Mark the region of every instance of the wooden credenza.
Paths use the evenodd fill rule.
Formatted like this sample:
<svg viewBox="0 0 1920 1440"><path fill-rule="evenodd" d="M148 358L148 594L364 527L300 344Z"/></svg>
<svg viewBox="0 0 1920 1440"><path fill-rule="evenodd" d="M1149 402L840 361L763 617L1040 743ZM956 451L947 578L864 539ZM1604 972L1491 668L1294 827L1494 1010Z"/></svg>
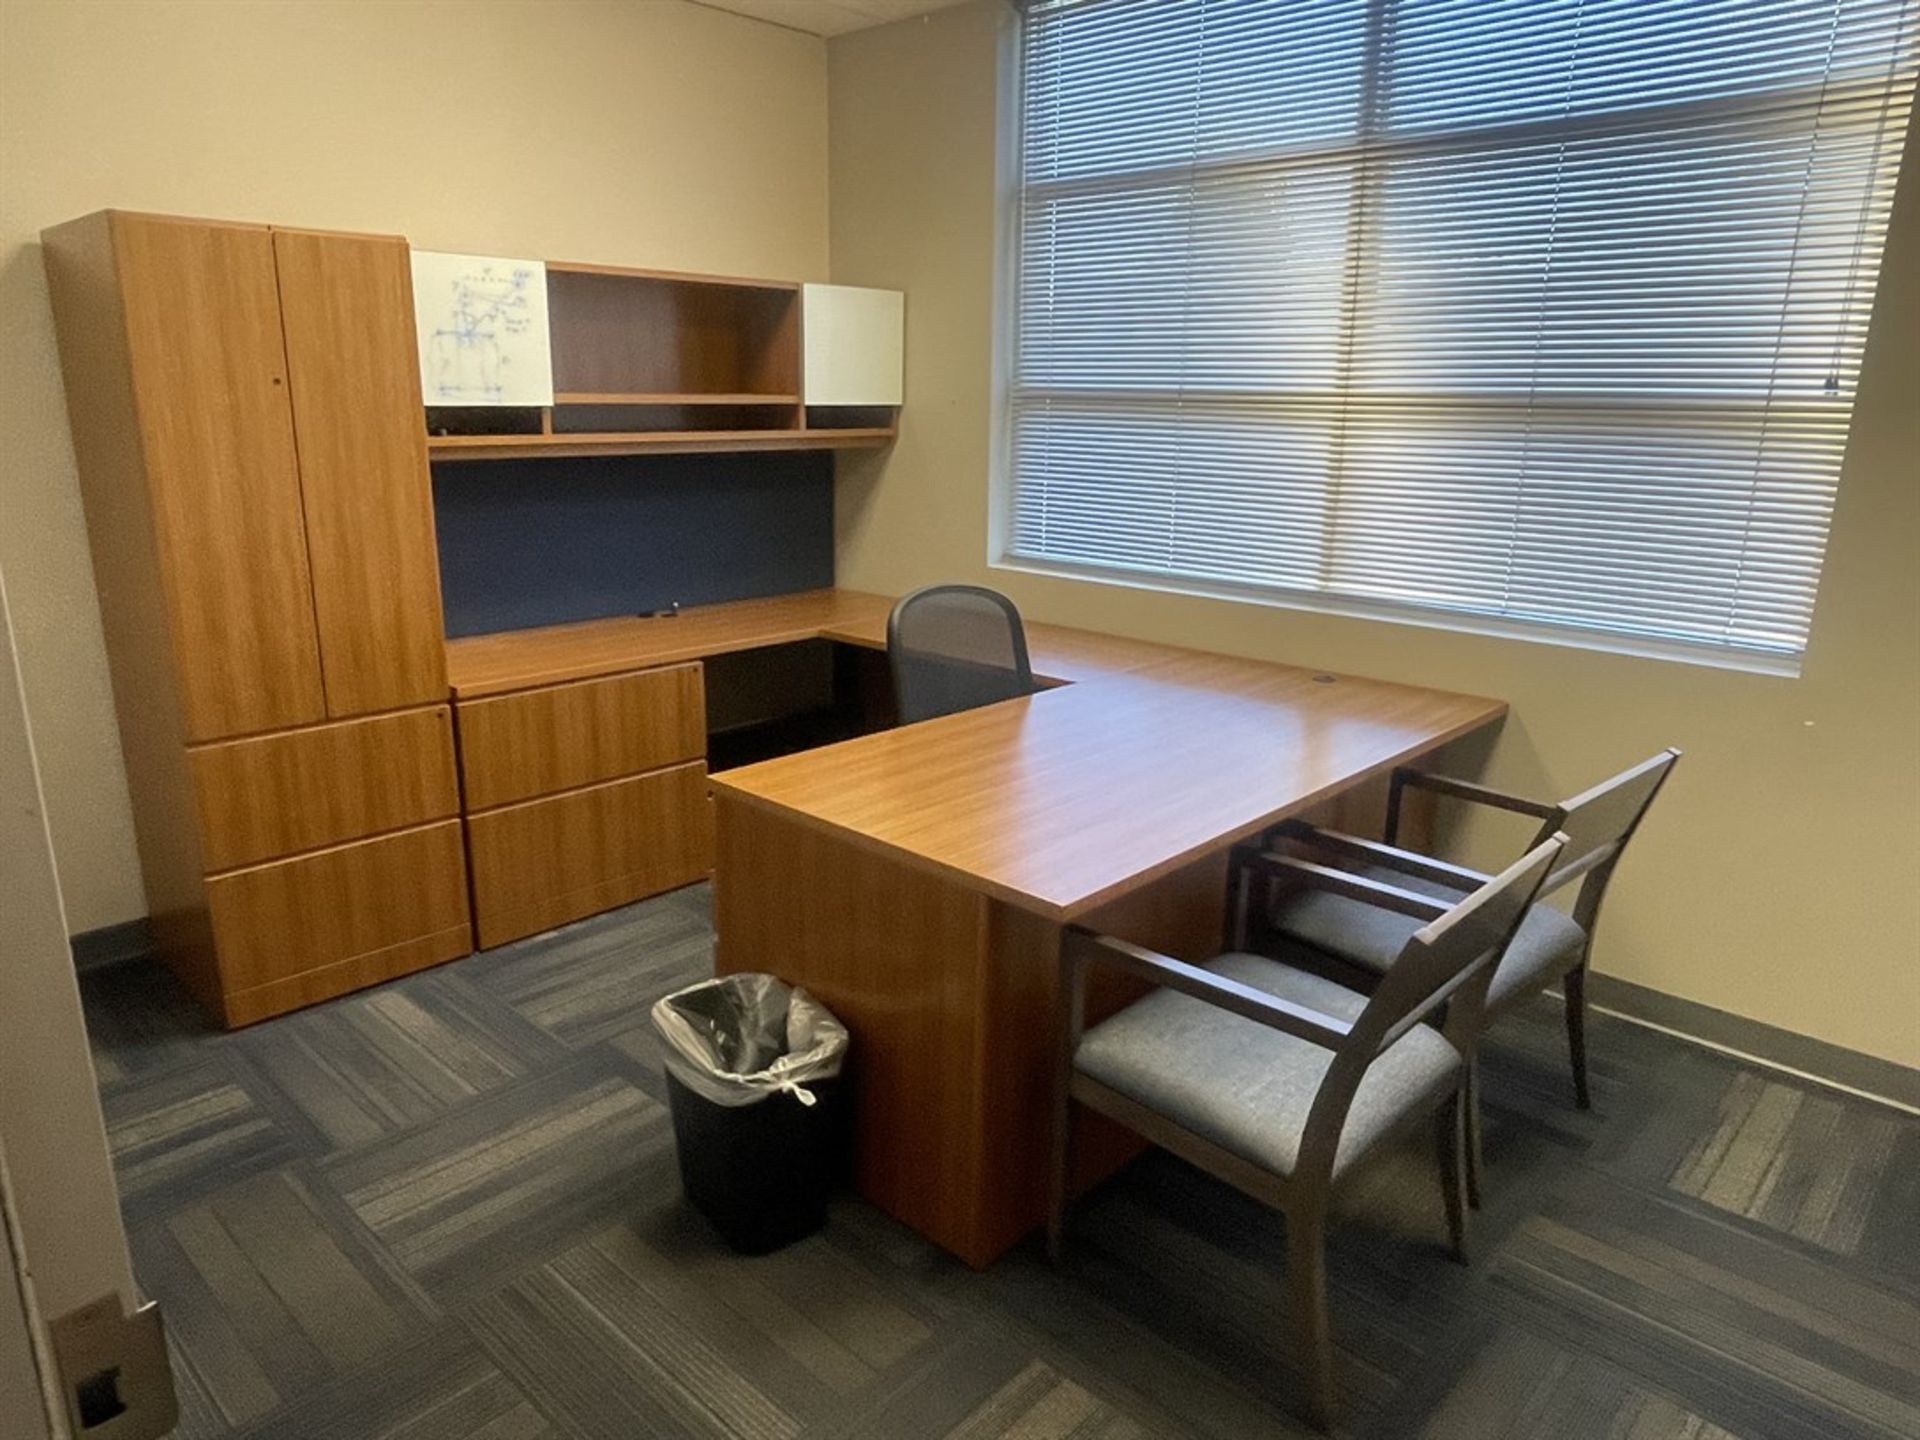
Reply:
<svg viewBox="0 0 1920 1440"><path fill-rule="evenodd" d="M405 240L102 211L42 235L147 897L159 948L204 1005L235 1026L468 952L472 944L407 248Z"/></svg>

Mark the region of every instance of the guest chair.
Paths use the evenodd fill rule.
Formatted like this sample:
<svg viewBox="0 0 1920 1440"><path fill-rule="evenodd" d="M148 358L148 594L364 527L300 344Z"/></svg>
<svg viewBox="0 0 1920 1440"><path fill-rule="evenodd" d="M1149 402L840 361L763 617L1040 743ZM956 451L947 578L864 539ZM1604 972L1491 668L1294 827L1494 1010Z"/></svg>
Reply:
<svg viewBox="0 0 1920 1440"><path fill-rule="evenodd" d="M1559 981L1562 987L1575 1102L1583 1110L1591 1107L1585 1036L1586 977L1598 915L1616 865L1681 753L1672 747L1570 799L1549 804L1405 767L1393 772L1383 844L1291 822L1269 833L1269 840L1291 839L1311 853L1337 855L1360 874L1449 902L1485 883L1484 874L1397 848L1404 797L1409 788L1532 817L1541 822L1534 843L1563 832L1568 844L1491 978L1485 1013L1489 1021ZM1390 971L1419 920L1324 891L1300 889L1277 894L1260 917L1281 940L1307 948L1317 970L1362 989L1371 989ZM1477 1072L1468 1086L1469 1195L1478 1204L1481 1168ZM1581 880L1569 913L1543 901L1545 896ZM1298 963L1310 963L1297 951L1286 952Z"/></svg>
<svg viewBox="0 0 1920 1440"><path fill-rule="evenodd" d="M1070 1182L1073 1101L1087 1106L1285 1214L1288 1285L1308 1419L1324 1429L1333 1409L1332 1353L1326 1304L1324 1232L1333 1187L1389 1137L1422 1120L1433 1120L1443 1197L1454 1256L1467 1258L1463 1168L1466 1059L1491 974L1563 847L1553 836L1471 894L1446 901L1248 846L1234 852L1234 882L1243 901L1253 885L1278 878L1391 911L1415 927L1371 998L1265 955L1239 950L1195 966L1109 936L1071 927L1063 940L1047 1238L1050 1256L1059 1261ZM1150 995L1083 1031L1087 972L1098 964L1156 986ZM1444 1024L1423 1024L1445 1006Z"/></svg>
<svg viewBox="0 0 1920 1440"><path fill-rule="evenodd" d="M927 586L902 597L891 610L886 630L899 723L906 724L1033 693L1035 688L1020 613L1008 598L984 587L954 584Z"/></svg>

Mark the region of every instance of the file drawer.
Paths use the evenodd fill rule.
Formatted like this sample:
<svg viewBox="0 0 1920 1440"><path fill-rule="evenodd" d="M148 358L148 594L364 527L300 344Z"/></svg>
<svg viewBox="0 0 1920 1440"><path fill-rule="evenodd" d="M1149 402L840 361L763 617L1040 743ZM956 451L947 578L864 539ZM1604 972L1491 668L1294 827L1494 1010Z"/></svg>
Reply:
<svg viewBox="0 0 1920 1440"><path fill-rule="evenodd" d="M701 665L688 663L551 686L463 703L458 708L460 758L467 810L473 812L700 759L705 755L705 713Z"/></svg>
<svg viewBox="0 0 1920 1440"><path fill-rule="evenodd" d="M472 948L460 821L455 819L211 877L206 888L228 1025L237 1025L466 954Z"/></svg>
<svg viewBox="0 0 1920 1440"><path fill-rule="evenodd" d="M260 737L203 745L189 752L205 870L218 872L457 815L458 802L449 706L441 706L319 725Z"/></svg>
<svg viewBox="0 0 1920 1440"><path fill-rule="evenodd" d="M704 878L711 870L712 828L704 762L697 762L471 815L467 821L478 944L486 948Z"/></svg>

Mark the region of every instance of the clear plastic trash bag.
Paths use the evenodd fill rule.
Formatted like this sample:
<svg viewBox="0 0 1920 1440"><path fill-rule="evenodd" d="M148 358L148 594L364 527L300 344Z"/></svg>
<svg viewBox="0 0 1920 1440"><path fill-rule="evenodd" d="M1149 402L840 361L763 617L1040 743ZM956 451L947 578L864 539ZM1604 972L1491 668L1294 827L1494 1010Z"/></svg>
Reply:
<svg viewBox="0 0 1920 1440"><path fill-rule="evenodd" d="M838 1075L850 1040L846 1028L810 995L768 974L744 973L697 983L658 1000L651 1011L655 1028L666 1043L667 1069L693 1092L719 1105L735 1107L758 1103L774 1093L788 1093L810 1107L816 1098L806 1084Z"/></svg>

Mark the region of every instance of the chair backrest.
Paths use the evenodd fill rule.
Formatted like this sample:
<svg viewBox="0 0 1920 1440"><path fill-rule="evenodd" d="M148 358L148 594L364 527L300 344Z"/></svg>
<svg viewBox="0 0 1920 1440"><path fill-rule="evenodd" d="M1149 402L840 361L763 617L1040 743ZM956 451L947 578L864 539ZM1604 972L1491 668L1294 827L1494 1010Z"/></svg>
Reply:
<svg viewBox="0 0 1920 1440"><path fill-rule="evenodd" d="M1681 754L1677 749L1669 748L1561 803L1554 814L1545 820L1535 842L1557 833L1566 835L1567 845L1541 893L1550 893L1583 876L1587 879L1576 901L1574 919L1590 931L1614 867Z"/></svg>
<svg viewBox="0 0 1920 1440"><path fill-rule="evenodd" d="M1443 1005L1448 1008L1442 1033L1465 1058L1478 1032L1492 975L1566 845L1566 836L1556 834L1539 842L1525 855L1410 937L1340 1046L1316 1096L1301 1143L1297 1172L1333 1163L1345 1118L1364 1074L1382 1052Z"/></svg>
<svg viewBox="0 0 1920 1440"><path fill-rule="evenodd" d="M900 598L888 618L887 637L899 722L905 724L1033 693L1034 686L1020 612L1008 598L989 589L971 585L945 584L925 587Z"/></svg>

